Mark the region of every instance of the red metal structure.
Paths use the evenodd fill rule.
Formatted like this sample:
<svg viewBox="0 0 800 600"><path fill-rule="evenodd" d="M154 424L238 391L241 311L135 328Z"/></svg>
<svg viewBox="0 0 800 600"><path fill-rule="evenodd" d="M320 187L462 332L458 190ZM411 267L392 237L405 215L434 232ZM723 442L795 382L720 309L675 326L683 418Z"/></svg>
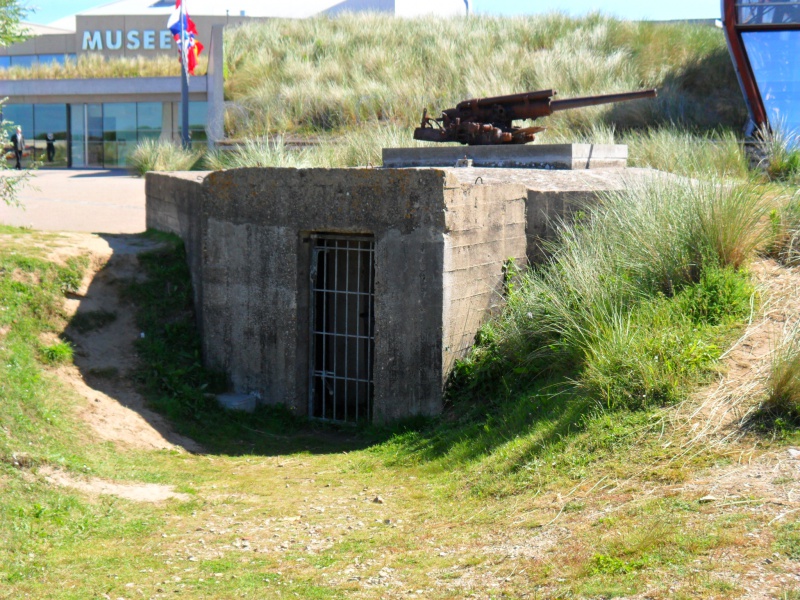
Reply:
<svg viewBox="0 0 800 600"><path fill-rule="evenodd" d="M752 121L748 125L746 133L750 135L759 127L778 128L794 134L800 133L800 1L778 0L722 0L722 14L723 26L731 55Z"/></svg>

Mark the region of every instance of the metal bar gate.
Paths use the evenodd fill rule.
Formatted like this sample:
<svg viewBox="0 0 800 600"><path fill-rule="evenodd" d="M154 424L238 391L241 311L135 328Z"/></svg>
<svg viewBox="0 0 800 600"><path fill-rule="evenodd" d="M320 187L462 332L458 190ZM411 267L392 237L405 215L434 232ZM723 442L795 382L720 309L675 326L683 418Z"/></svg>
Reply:
<svg viewBox="0 0 800 600"><path fill-rule="evenodd" d="M374 335L374 239L370 236L355 236L315 234L312 238L313 246L311 268L309 416L314 419L348 423L370 420L372 416Z"/></svg>

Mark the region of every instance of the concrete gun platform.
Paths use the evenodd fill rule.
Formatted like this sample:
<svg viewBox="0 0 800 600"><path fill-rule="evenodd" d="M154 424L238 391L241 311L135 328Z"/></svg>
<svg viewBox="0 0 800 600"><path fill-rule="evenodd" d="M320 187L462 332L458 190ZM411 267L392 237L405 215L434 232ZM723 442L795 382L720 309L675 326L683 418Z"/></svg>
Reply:
<svg viewBox="0 0 800 600"><path fill-rule="evenodd" d="M383 167L388 168L429 167L453 167L461 159L471 160L474 167L578 170L616 168L627 167L628 151L627 145L595 144L536 144L528 145L508 144L485 146L450 146L383 149Z"/></svg>

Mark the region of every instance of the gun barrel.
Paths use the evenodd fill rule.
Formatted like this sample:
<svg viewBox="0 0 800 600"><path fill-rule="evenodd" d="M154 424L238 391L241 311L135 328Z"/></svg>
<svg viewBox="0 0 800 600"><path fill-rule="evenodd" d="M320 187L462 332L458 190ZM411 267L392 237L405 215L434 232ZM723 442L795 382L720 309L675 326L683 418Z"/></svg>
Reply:
<svg viewBox="0 0 800 600"><path fill-rule="evenodd" d="M651 89L634 92L592 96L550 101L550 110L554 112L604 104L656 97L657 94L656 89Z"/></svg>
<svg viewBox="0 0 800 600"><path fill-rule="evenodd" d="M547 102L557 93L551 89L502 96L481 98L464 101L458 105L472 106L473 105L482 108L505 104L523 104L527 102Z"/></svg>

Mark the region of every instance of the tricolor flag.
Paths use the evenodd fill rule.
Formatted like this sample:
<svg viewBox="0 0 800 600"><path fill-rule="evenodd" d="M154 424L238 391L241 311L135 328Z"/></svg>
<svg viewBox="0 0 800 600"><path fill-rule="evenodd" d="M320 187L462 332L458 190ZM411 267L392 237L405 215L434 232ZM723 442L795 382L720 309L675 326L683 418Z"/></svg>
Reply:
<svg viewBox="0 0 800 600"><path fill-rule="evenodd" d="M188 73L193 75L197 62L197 58L204 48L202 44L196 39L197 33L196 26L182 5L181 0L176 0L175 8L168 19L167 27L172 33L178 45L179 51L182 59L185 52L187 69ZM185 48L181 48L182 32L185 32Z"/></svg>

